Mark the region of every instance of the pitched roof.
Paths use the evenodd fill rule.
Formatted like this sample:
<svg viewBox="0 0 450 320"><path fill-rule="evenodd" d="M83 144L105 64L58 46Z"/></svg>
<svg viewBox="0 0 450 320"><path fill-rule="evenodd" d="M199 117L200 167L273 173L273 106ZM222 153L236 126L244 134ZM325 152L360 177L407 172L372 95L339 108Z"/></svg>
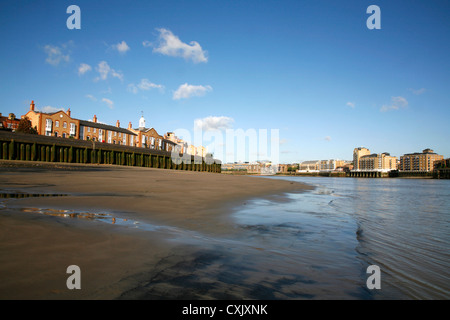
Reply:
<svg viewBox="0 0 450 320"><path fill-rule="evenodd" d="M82 120L78 120L80 121L80 125L96 128L112 131L120 132L136 136L136 134L126 129L115 126L99 123L94 122L90 121Z"/></svg>

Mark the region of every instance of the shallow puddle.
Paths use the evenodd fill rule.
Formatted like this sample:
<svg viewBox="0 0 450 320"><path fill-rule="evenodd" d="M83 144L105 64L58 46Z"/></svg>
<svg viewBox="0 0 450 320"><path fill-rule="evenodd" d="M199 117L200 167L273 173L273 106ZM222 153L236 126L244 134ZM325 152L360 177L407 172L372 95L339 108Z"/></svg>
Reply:
<svg viewBox="0 0 450 320"><path fill-rule="evenodd" d="M4 192L0 193L0 199L14 199L21 198L40 197L55 197L68 196L68 194L43 194L33 193L13 192Z"/></svg>

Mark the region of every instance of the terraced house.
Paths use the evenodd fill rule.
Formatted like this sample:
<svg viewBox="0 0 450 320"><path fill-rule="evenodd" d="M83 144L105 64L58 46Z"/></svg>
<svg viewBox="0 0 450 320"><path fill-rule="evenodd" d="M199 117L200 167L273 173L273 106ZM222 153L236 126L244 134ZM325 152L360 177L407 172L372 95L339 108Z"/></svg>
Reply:
<svg viewBox="0 0 450 320"><path fill-rule="evenodd" d="M138 128L133 128L130 121L127 129L120 127L120 122L118 119L115 126L98 122L98 117L94 115L92 121L82 120L71 117L70 107L67 111L62 110L49 113L38 111L36 110L34 101L31 100L30 109L23 117L28 117L39 135L51 136L65 138L70 138L105 143L131 146L171 152L176 147L177 143L161 135L153 128L146 128L143 115L140 120ZM180 150L182 152L188 148ZM203 157L206 152L202 152Z"/></svg>
<svg viewBox="0 0 450 320"><path fill-rule="evenodd" d="M96 116L93 117L93 121L88 121L72 118L70 108L66 111L61 110L56 112L47 113L36 110L34 100L30 105L30 110L24 116L28 117L39 135L52 136L57 137L96 141L122 145L134 146L136 134L120 127L119 120L115 126L99 123Z"/></svg>

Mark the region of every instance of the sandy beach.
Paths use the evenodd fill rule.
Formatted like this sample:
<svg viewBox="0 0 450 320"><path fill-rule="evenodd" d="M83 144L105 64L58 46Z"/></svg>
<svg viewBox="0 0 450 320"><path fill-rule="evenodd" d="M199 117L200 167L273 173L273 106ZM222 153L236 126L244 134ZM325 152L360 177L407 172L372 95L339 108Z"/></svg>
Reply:
<svg viewBox="0 0 450 320"><path fill-rule="evenodd" d="M180 292L176 284L167 284L158 277L162 271L187 272L215 253L199 253L197 248L170 241L179 230L204 237L217 236L238 232L229 217L234 208L245 205L249 199L260 197L278 201L287 201L283 193L301 192L311 188L303 184L280 180L265 179L261 177L235 176L213 173L180 171L159 169L111 166L61 165L0 161L0 191L3 195L0 202L0 299L179 299L203 298L198 292ZM77 265L81 268L82 290L69 290L65 284L69 275L65 272L69 265ZM153 283L151 294L144 291Z"/></svg>

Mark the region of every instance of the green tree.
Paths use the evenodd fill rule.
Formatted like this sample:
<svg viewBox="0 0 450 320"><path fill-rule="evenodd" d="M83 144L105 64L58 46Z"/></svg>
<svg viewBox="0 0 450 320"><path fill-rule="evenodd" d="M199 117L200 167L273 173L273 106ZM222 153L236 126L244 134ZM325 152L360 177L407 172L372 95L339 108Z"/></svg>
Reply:
<svg viewBox="0 0 450 320"><path fill-rule="evenodd" d="M26 133L31 134L37 134L37 130L36 129L32 127L32 124L28 117L24 116L20 121L16 130L16 132Z"/></svg>

